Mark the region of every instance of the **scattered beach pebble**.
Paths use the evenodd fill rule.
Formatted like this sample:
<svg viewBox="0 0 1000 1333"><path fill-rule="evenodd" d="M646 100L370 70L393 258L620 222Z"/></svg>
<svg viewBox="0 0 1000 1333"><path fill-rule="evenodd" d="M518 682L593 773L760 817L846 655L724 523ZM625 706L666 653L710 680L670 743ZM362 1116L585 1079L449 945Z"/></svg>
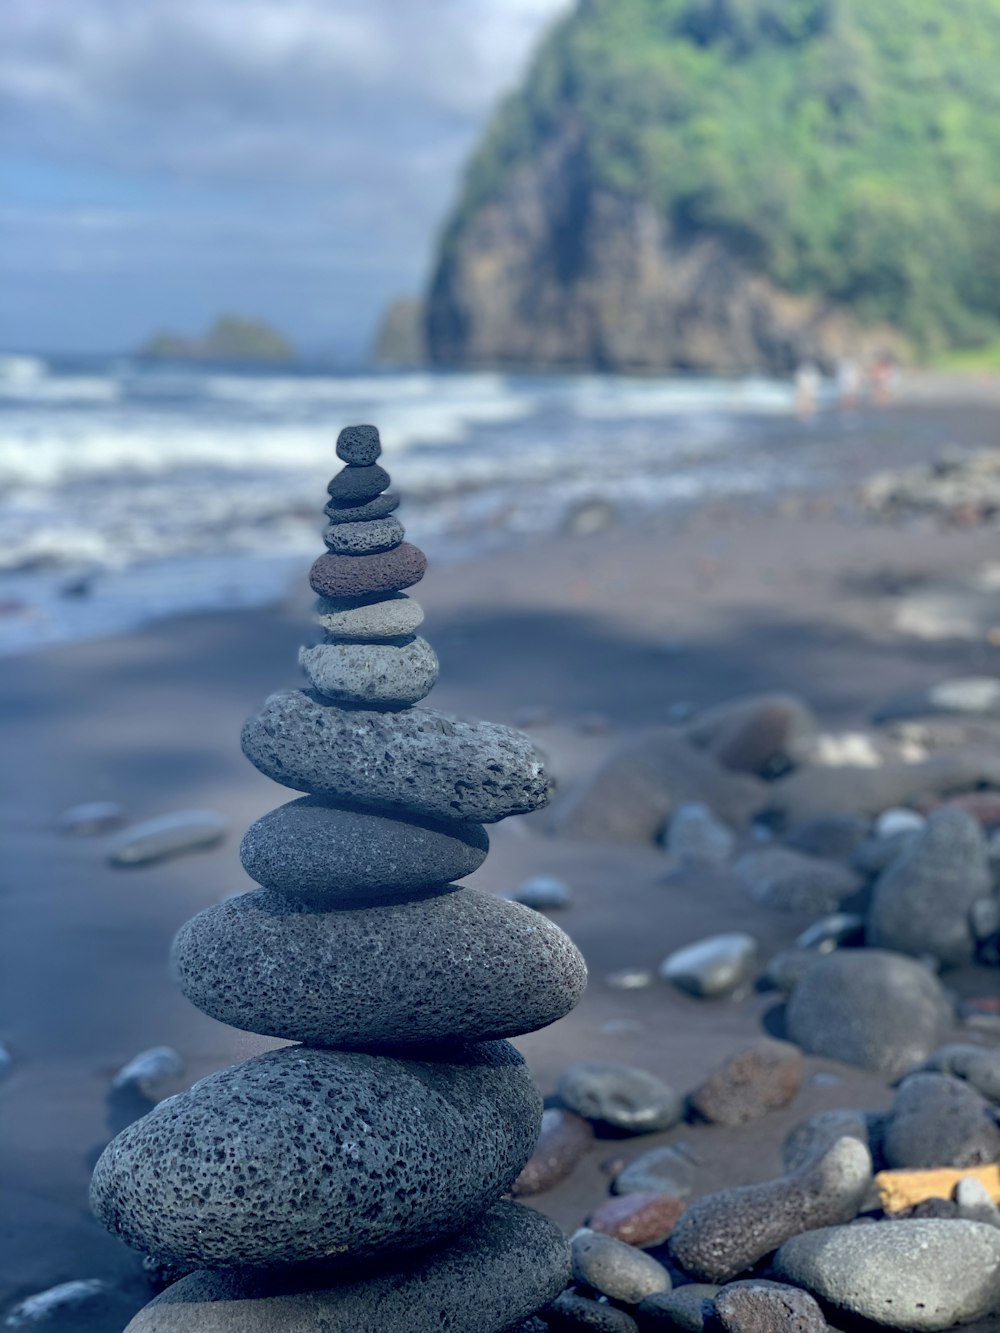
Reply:
<svg viewBox="0 0 1000 1333"><path fill-rule="evenodd" d="M686 735L693 744L708 751L721 765L732 770L770 777L785 770L796 762L801 748L817 731L816 719L806 705L794 695L760 694L726 702L698 713L686 729Z"/></svg>
<svg viewBox="0 0 1000 1333"><path fill-rule="evenodd" d="M843 899L855 892L860 885L860 878L842 863L805 854L786 847L767 847L745 853L734 862L733 870L756 902L780 911L806 911L820 913L834 911Z"/></svg>
<svg viewBox="0 0 1000 1333"><path fill-rule="evenodd" d="M676 1092L656 1076L644 1070L610 1061L592 1061L574 1064L565 1069L558 1080L557 1091L560 1100L570 1109L592 1122L633 1134L647 1133L668 1129L680 1121L683 1110L682 1100Z"/></svg>
<svg viewBox="0 0 1000 1333"><path fill-rule="evenodd" d="M874 710L872 716L876 723L923 717L949 715L967 717L1000 717L1000 678L982 676L949 679L927 689L900 695L885 701Z"/></svg>
<svg viewBox="0 0 1000 1333"><path fill-rule="evenodd" d="M982 829L968 813L955 807L945 807L932 814L911 845L889 865L876 883L868 919L868 940L871 945L917 956L927 952L947 964L960 964L972 960L976 944L970 925L970 910L976 899L992 897L993 885Z"/></svg>
<svg viewBox="0 0 1000 1333"><path fill-rule="evenodd" d="M149 1093L162 1083L181 1076L184 1071L184 1064L179 1054L170 1046L158 1046L141 1052L120 1069L113 1079L112 1086L117 1091L133 1087L144 1093Z"/></svg>
<svg viewBox="0 0 1000 1333"><path fill-rule="evenodd" d="M795 988L788 1003L786 1021L789 1037L807 1052L898 1077L918 1066L938 1044L951 1016L951 1005L937 979L916 961L881 949L841 950L817 957Z"/></svg>
<svg viewBox="0 0 1000 1333"><path fill-rule="evenodd" d="M100 801L80 804L67 809L58 819L58 826L62 832L77 836L90 836L106 832L121 826L127 816L124 807L118 803L110 801Z"/></svg>
<svg viewBox="0 0 1000 1333"><path fill-rule="evenodd" d="M605 983L613 989L631 990L644 988L652 985L655 979L654 973L648 969L638 968L625 968L606 974Z"/></svg>
<svg viewBox="0 0 1000 1333"><path fill-rule="evenodd" d="M806 1168L823 1156L840 1138L852 1138L871 1149L871 1119L870 1114L859 1110L838 1108L818 1112L792 1129L786 1137L783 1148L783 1163L786 1171L793 1172Z"/></svg>
<svg viewBox="0 0 1000 1333"><path fill-rule="evenodd" d="M793 947L779 951L770 959L763 973L764 980L774 989L786 996L791 994L806 972L815 963L817 956L816 951L799 947Z"/></svg>
<svg viewBox="0 0 1000 1333"><path fill-rule="evenodd" d="M568 1176L590 1147L594 1137L590 1123L575 1113L558 1108L547 1108L543 1113L540 1133L531 1157L512 1186L511 1192L515 1197L528 1196L544 1192Z"/></svg>
<svg viewBox="0 0 1000 1333"><path fill-rule="evenodd" d="M990 1101L1000 1103L1000 1047L987 1048L964 1043L949 1043L930 1054L922 1069L948 1074L967 1082Z"/></svg>
<svg viewBox="0 0 1000 1333"><path fill-rule="evenodd" d="M878 815L873 831L876 838L889 838L905 832L921 832L926 822L926 817L917 811L907 807L892 807Z"/></svg>
<svg viewBox="0 0 1000 1333"><path fill-rule="evenodd" d="M1000 1134L991 1105L969 1084L943 1073L919 1072L909 1075L900 1086L884 1129L883 1150L886 1163L892 1169L915 1169L941 1167L973 1167L990 1163L1000 1157Z"/></svg>
<svg viewBox="0 0 1000 1333"><path fill-rule="evenodd" d="M804 1076L805 1062L801 1050L791 1043L765 1038L731 1056L688 1096L690 1109L706 1122L731 1126L743 1124L789 1104L798 1093Z"/></svg>
<svg viewBox="0 0 1000 1333"><path fill-rule="evenodd" d="M833 812L814 816L790 828L784 838L785 845L794 850L825 859L839 861L849 861L857 849L868 836L870 825L868 820L855 815Z"/></svg>
<svg viewBox="0 0 1000 1333"><path fill-rule="evenodd" d="M626 1305L636 1305L648 1295L671 1289L671 1278L662 1264L641 1250L608 1236L583 1228L571 1238L571 1254L573 1278L579 1284Z"/></svg>
<svg viewBox="0 0 1000 1333"><path fill-rule="evenodd" d="M906 1219L885 1221L862 1227L840 1226L808 1231L786 1241L772 1261L776 1274L840 1309L894 1329L938 1331L994 1313L1000 1304L1000 1231L979 1223L961 1220Z"/></svg>
<svg viewBox="0 0 1000 1333"><path fill-rule="evenodd" d="M920 835L920 830L909 829L887 835L866 839L856 850L851 859L851 865L860 874L868 878L877 877L915 844Z"/></svg>
<svg viewBox="0 0 1000 1333"><path fill-rule="evenodd" d="M637 1333L637 1323L627 1312L605 1302L592 1299L573 1291L566 1291L548 1306L544 1312L547 1324L556 1333L572 1333L576 1330L588 1330L592 1333Z"/></svg>
<svg viewBox="0 0 1000 1333"><path fill-rule="evenodd" d="M650 1149L626 1164L616 1173L612 1188L616 1194L643 1193L660 1193L685 1197L691 1193L695 1181L696 1164L682 1144L660 1146Z"/></svg>
<svg viewBox="0 0 1000 1333"><path fill-rule="evenodd" d="M48 1322L50 1318L85 1305L108 1290L107 1283L99 1279L86 1279L65 1282L25 1298L11 1308L4 1319L4 1326L10 1328L21 1328Z"/></svg>
<svg viewBox="0 0 1000 1333"><path fill-rule="evenodd" d="M872 1182L871 1157L864 1145L849 1137L837 1141L823 1157L798 1172L764 1183L726 1189L694 1201L682 1215L670 1239L669 1250L672 1261L697 1280L727 1282L805 1229L853 1221Z"/></svg>
<svg viewBox="0 0 1000 1333"><path fill-rule="evenodd" d="M574 897L571 887L562 879L552 876L534 876L524 881L513 894L513 900L538 911L549 911L565 909L572 905Z"/></svg>
<svg viewBox="0 0 1000 1333"><path fill-rule="evenodd" d="M129 826L116 836L108 846L108 860L115 866L138 866L148 864L188 852L207 849L219 843L228 832L228 822L223 816L210 811L194 810L169 814Z"/></svg>
<svg viewBox="0 0 1000 1333"><path fill-rule="evenodd" d="M863 943L865 930L865 918L857 913L836 913L821 918L799 935L795 942L798 948L826 953L831 952L836 948L847 945L857 945Z"/></svg>
<svg viewBox="0 0 1000 1333"><path fill-rule="evenodd" d="M693 995L706 998L730 994L750 981L756 973L759 961L759 946L753 936L739 931L709 937L672 952L660 965L659 974L662 979Z"/></svg>
<svg viewBox="0 0 1000 1333"><path fill-rule="evenodd" d="M729 1284L723 1287L714 1298L713 1313L720 1329L727 1333L827 1333L828 1327L826 1319L814 1298L801 1289L784 1284L758 1279L750 1279Z"/></svg>
<svg viewBox="0 0 1000 1333"><path fill-rule="evenodd" d="M954 1197L959 1217L1000 1228L1000 1210L982 1181L974 1177L964 1177L955 1187Z"/></svg>
<svg viewBox="0 0 1000 1333"><path fill-rule="evenodd" d="M724 865L731 857L735 844L735 835L704 803L686 802L677 807L671 816L667 825L664 839L666 850L680 862L698 865Z"/></svg>
<svg viewBox="0 0 1000 1333"><path fill-rule="evenodd" d="M612 1237L629 1245L640 1247L650 1247L662 1244L670 1235L685 1206L684 1201L676 1196L657 1191L620 1194L606 1200L590 1214L586 1224L591 1230Z"/></svg>
<svg viewBox="0 0 1000 1333"><path fill-rule="evenodd" d="M703 1333L706 1322L713 1314L713 1301L720 1288L714 1284L690 1283L667 1292L654 1294L641 1302L636 1312L643 1333L654 1333L658 1330L671 1333Z"/></svg>

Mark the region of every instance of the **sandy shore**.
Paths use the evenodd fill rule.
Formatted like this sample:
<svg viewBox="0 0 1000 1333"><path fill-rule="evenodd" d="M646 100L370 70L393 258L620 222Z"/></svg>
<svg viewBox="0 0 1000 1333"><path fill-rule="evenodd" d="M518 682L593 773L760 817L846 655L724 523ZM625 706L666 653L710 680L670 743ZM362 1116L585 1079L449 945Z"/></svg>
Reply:
<svg viewBox="0 0 1000 1333"><path fill-rule="evenodd" d="M177 1087L269 1044L225 1028L194 1010L171 985L164 962L173 932L194 911L248 885L237 856L239 835L253 819L290 796L255 772L238 750L241 722L269 692L300 682L294 658L308 626L304 592L277 609L173 620L126 638L79 644L0 662L5 733L1 814L5 842L2 1030L14 1062L2 1092L3 1265L0 1306L58 1282L101 1276L114 1288L89 1323L78 1314L46 1327L116 1333L148 1295L135 1257L90 1221L85 1190L96 1153L136 1108L108 1104L112 1073L141 1048L167 1043L181 1051L188 1069ZM860 724L884 696L958 674L998 674L1000 648L977 640L914 641L891 628L897 593L923 579L966 575L996 556L995 534L982 529L890 528L863 520L851 502L858 480L877 468L926 457L946 444L988 444L996 421L987 412L887 412L876 432L836 435L825 489L774 503L726 502L683 515L616 525L592 537L552 539L487 559L432 569L418 591L443 670L431 703L441 709L518 724L528 718L563 785L589 770L626 734L677 715L678 705L703 705L762 689L792 690L808 701L832 729ZM730 925L756 933L767 950L783 947L809 920L754 907L722 878L665 878L664 855L655 849L581 845L547 835L534 816L498 827L489 861L471 882L489 891L509 888L531 873L556 873L574 886L577 902L558 918L586 955L593 981L581 1006L555 1028L519 1041L547 1094L560 1067L577 1058L608 1057L644 1065L685 1091L735 1048L758 1034L774 996L754 995L737 1002L699 1003L660 985L634 993L611 989L604 978L624 965L654 966L673 948ZM890 1098L883 1079L810 1059L811 1080L791 1109L739 1129L691 1127L624 1147L633 1155L652 1142L685 1140L699 1157L699 1191L775 1174L786 1129L820 1106L885 1106ZM135 819L196 806L222 811L233 833L217 850L130 872L107 866L103 838L73 839L53 828L58 813L75 802L120 800ZM566 1184L535 1202L567 1228L575 1226L608 1190L601 1163L624 1145L603 1143Z"/></svg>

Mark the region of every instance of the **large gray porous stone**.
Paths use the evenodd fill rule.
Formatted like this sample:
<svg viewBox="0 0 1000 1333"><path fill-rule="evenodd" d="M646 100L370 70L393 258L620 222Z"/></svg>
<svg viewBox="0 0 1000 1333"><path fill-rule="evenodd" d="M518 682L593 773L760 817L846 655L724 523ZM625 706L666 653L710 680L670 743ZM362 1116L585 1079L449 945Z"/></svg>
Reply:
<svg viewBox="0 0 1000 1333"><path fill-rule="evenodd" d="M541 756L527 735L494 723L465 721L429 709L415 708L396 713L341 709L306 690L272 694L260 712L246 721L241 738L245 755L260 771L286 787L379 810L486 823L538 809L547 802L552 787Z"/></svg>
<svg viewBox="0 0 1000 1333"><path fill-rule="evenodd" d="M875 885L868 923L868 942L874 946L914 955L930 954L948 965L970 962L977 947L970 920L974 903L992 895L993 887L985 837L979 823L963 809L948 806L933 813L908 849L888 866Z"/></svg>
<svg viewBox="0 0 1000 1333"><path fill-rule="evenodd" d="M549 1025L573 1009L586 987L586 966L580 953L561 929L529 908L470 889L449 888L415 900L332 912L314 911L274 891L260 890L225 900L199 913L180 929L170 955L174 977L189 1000L212 1017L242 1029L314 1045L344 1047L398 1046L453 1038L475 1040L517 1035Z"/></svg>
<svg viewBox="0 0 1000 1333"><path fill-rule="evenodd" d="M795 987L787 1006L786 1023L790 1038L811 1053L898 1077L920 1064L937 1045L952 1016L952 1007L936 977L918 962L898 954L873 949L841 950L817 958Z"/></svg>
<svg viewBox="0 0 1000 1333"><path fill-rule="evenodd" d="M328 550L336 554L358 555L371 554L391 549L401 543L405 536L404 526L395 516L388 516L349 523L330 524L324 533L324 542Z"/></svg>
<svg viewBox="0 0 1000 1333"><path fill-rule="evenodd" d="M763 1183L727 1189L695 1201L685 1210L668 1241L672 1261L698 1281L728 1282L799 1232L853 1220L872 1183L872 1163L867 1147L851 1138L840 1139L823 1157L796 1173Z"/></svg>
<svg viewBox="0 0 1000 1333"><path fill-rule="evenodd" d="M796 1236L780 1248L774 1260L775 1273L840 1310L871 1320L884 1327L935 1333L1000 1311L1000 1229L964 1220L903 1219L885 1221L862 1227L837 1226Z"/></svg>
<svg viewBox="0 0 1000 1333"><path fill-rule="evenodd" d="M416 703L430 693L437 679L439 670L438 660L429 643L420 636L401 643L325 643L299 649L299 663L314 690L325 698L340 702L380 705L406 705Z"/></svg>
<svg viewBox="0 0 1000 1333"><path fill-rule="evenodd" d="M168 1099L117 1136L99 1158L91 1184L91 1205L100 1222L134 1248L192 1266L265 1267L320 1261L352 1266L369 1257L412 1249L460 1231L510 1187L530 1155L540 1126L541 1101L521 1056L506 1042L435 1048L432 1059L405 1060L353 1052L288 1047L260 1055L201 1080L187 1092Z"/></svg>
<svg viewBox="0 0 1000 1333"><path fill-rule="evenodd" d="M503 1201L468 1226L462 1234L434 1252L394 1260L390 1270L374 1269L342 1282L317 1283L316 1276L196 1272L173 1285L138 1314L125 1333L391 1333L440 1333L444 1329L500 1333L546 1304L567 1285L570 1270L568 1246L559 1229L535 1211Z"/></svg>
<svg viewBox="0 0 1000 1333"><path fill-rule="evenodd" d="M269 812L250 827L241 844L240 855L245 870L256 882L297 899L328 907L400 898L465 877L481 866L489 850L488 834L481 825L456 821L404 820L334 807L317 797L304 797Z"/></svg>

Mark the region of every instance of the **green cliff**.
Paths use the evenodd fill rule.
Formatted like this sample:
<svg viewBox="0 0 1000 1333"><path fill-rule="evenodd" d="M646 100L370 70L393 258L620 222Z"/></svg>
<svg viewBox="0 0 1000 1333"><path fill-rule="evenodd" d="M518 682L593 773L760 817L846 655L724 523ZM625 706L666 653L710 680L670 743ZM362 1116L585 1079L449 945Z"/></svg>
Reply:
<svg viewBox="0 0 1000 1333"><path fill-rule="evenodd" d="M503 105L467 170L459 201L443 233L427 307L431 357L445 363L607 366L633 369L786 370L804 355L829 360L882 345L924 353L996 339L1000 320L1000 0L583 0L544 42L521 88Z"/></svg>

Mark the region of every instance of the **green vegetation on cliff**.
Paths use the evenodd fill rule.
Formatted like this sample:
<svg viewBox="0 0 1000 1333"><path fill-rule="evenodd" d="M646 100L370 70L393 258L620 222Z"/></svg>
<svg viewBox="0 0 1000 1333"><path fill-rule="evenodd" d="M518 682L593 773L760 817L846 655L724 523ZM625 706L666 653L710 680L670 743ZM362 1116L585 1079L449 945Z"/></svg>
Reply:
<svg viewBox="0 0 1000 1333"><path fill-rule="evenodd" d="M499 196L517 168L536 159L548 141L570 129L579 134L586 186L647 200L668 220L676 235L715 234L738 256L783 289L844 305L863 322L893 324L926 350L987 342L1000 332L1000 0L582 0L545 41L522 88L505 103L469 167L460 203L445 232L440 263L444 266L479 208Z"/></svg>
<svg viewBox="0 0 1000 1333"><path fill-rule="evenodd" d="M204 336L193 338L165 331L156 334L138 351L141 357L159 360L204 360L224 362L285 362L295 359L295 349L281 334L262 321L242 316L230 314L219 316Z"/></svg>

